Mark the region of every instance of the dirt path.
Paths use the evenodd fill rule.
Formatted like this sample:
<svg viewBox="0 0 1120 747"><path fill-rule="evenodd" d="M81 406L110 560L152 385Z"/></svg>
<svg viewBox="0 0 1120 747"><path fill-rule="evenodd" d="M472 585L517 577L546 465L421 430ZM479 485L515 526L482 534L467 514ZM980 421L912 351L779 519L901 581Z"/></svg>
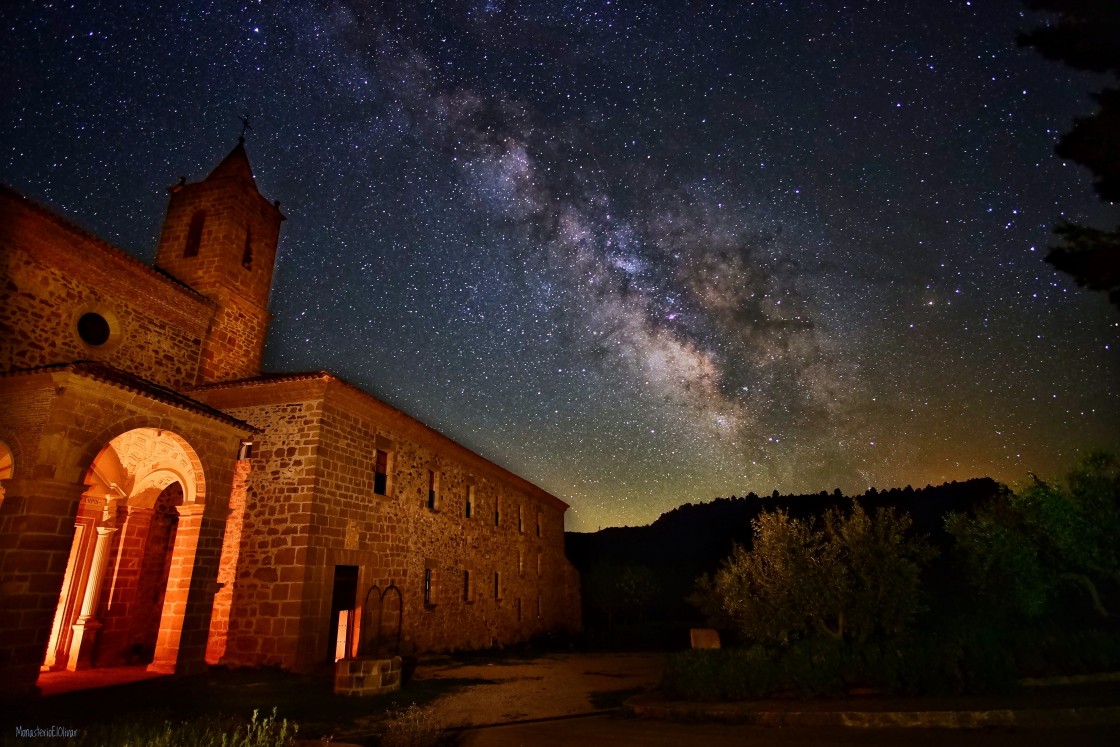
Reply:
<svg viewBox="0 0 1120 747"><path fill-rule="evenodd" d="M414 675L416 679L478 679L486 682L467 686L437 700L432 707L441 727L491 724L585 713L615 706L624 698L639 691L651 690L659 684L664 664L664 654L558 654L527 660L510 659L476 664L465 664L436 660L421 664Z"/></svg>

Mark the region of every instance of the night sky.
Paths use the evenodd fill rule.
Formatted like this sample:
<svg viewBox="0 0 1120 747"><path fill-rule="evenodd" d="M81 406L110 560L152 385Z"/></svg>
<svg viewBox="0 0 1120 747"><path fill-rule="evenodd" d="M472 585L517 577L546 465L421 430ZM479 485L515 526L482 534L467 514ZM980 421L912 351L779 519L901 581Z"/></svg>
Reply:
<svg viewBox="0 0 1120 747"><path fill-rule="evenodd" d="M252 120L246 143L260 189L287 213L274 287L266 366L275 372L329 369L569 502L568 529L647 523L674 506L734 494L883 488L989 476L1011 483L1061 474L1087 447L1120 448L1120 316L1102 294L1081 290L1043 262L1052 225L1062 217L1106 228L1118 210L1096 201L1088 171L1053 156L1053 145L1104 83L1016 47L1016 33L1039 22L1014 0L898 0L702 3L679 0L323 2L11 3L0 11L0 179L146 261L152 260L169 184L203 178L237 142L242 113Z"/></svg>

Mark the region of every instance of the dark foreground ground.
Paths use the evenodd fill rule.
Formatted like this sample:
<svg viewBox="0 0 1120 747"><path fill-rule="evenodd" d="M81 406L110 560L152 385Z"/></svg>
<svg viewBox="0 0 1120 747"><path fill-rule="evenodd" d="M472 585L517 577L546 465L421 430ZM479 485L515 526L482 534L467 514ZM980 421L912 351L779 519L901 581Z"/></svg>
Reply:
<svg viewBox="0 0 1120 747"><path fill-rule="evenodd" d="M664 722L602 715L587 718L481 729L466 733L463 744L469 747L492 747L522 745L537 747L551 747L555 745L609 745L620 747L675 747L679 745L775 747L861 746L872 747L939 747L950 745L964 747L1092 747L1117 745L1117 726L974 730L912 729L856 729L845 727L776 727Z"/></svg>
<svg viewBox="0 0 1120 747"><path fill-rule="evenodd" d="M1112 745L1120 722L1120 690L1118 681L1051 689L1031 688L1000 698L904 699L861 698L844 701L764 700L744 706L745 713L771 712L792 717L782 726L712 724L702 707L675 713L684 722L628 716L619 706L657 688L665 655L644 653L569 653L522 655L506 654L427 658L419 662L413 677L399 694L366 699L333 696L329 670L310 677L275 671L215 671L195 677L133 680L143 672L118 671L115 685L67 692L67 688L113 681L113 673L90 673L83 678L42 680L45 689L56 694L18 703L5 703L0 711L0 740L4 744L51 744L54 740L15 738L15 726L49 728L56 725L91 735L102 735L107 724L124 721L246 721L254 709L299 723L299 737L309 745L328 738L334 744L377 744L379 735L399 729L406 709L422 732L420 745L442 732L440 743L470 745L784 745L1047 745ZM1022 726L974 729L874 728L799 723L798 713L900 711L920 712L924 708L944 711L979 709L985 712L1031 712ZM1048 724L1046 713L1063 713L1060 727Z"/></svg>

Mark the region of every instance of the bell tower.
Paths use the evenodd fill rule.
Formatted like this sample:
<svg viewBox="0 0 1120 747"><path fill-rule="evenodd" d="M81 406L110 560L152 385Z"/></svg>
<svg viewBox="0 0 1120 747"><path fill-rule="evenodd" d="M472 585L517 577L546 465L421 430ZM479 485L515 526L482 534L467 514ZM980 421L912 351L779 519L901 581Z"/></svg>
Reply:
<svg viewBox="0 0 1120 747"><path fill-rule="evenodd" d="M276 203L270 203L258 191L241 137L237 145L207 177L200 182L188 183L184 180L169 189L170 197L156 255L156 266L218 304L207 338L203 342L198 384L234 380L259 375L269 317L268 306L281 222L285 219Z"/></svg>

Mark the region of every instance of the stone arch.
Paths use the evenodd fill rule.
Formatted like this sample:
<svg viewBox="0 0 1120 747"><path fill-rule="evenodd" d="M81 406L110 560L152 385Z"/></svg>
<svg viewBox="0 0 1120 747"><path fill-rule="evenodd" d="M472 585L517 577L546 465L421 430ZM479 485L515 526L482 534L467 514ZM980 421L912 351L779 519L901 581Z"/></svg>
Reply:
<svg viewBox="0 0 1120 747"><path fill-rule="evenodd" d="M2 505L5 494L5 489L2 481L10 479L14 476L15 459L12 450L4 441L0 441L0 505Z"/></svg>
<svg viewBox="0 0 1120 747"><path fill-rule="evenodd" d="M185 475L181 465L177 474L193 482L193 488L188 489L184 483L184 504L206 504L206 477L201 460L195 450L188 441L176 432L175 425L165 420L134 416L123 420L105 428L82 447L76 462L84 470L82 480L86 485L90 485L89 479L92 466L103 453L107 444L133 431L150 430L157 431L180 447L183 459L190 465ZM176 472L174 468L167 466L168 471Z"/></svg>
<svg viewBox="0 0 1120 747"><path fill-rule="evenodd" d="M179 646L193 574L206 493L202 462L187 440L174 431L134 417L106 430L113 436L101 441L99 447L86 446L79 466L86 465L83 492L75 521L75 531L44 663L47 668L76 670L103 665L148 663L158 671L175 671L179 656Z"/></svg>

